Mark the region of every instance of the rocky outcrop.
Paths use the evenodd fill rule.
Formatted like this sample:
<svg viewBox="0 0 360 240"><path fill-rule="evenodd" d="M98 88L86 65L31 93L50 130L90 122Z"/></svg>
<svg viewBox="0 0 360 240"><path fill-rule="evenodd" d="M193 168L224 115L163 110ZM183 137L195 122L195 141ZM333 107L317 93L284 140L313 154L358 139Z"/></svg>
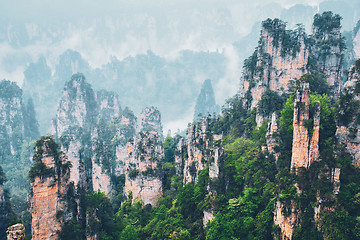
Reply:
<svg viewBox="0 0 360 240"><path fill-rule="evenodd" d="M336 99L339 97L341 85L341 81L343 69L343 65L345 45L344 40L341 34L341 17L336 14L334 16L332 12L323 12L325 13L315 15L313 24L312 37L314 40L314 44L312 48L312 52L311 57L316 60L316 70L322 72L326 77L328 84L332 89L332 96Z"/></svg>
<svg viewBox="0 0 360 240"><path fill-rule="evenodd" d="M59 154L58 150L58 146L51 137L44 137L36 143L36 150L33 159L35 162L29 174L31 181L30 211L32 216L32 239L37 240L44 239L58 239L59 233L64 221L65 204L63 201L62 196L66 193L69 182L69 165L65 156Z"/></svg>
<svg viewBox="0 0 360 240"><path fill-rule="evenodd" d="M313 117L314 125L313 129L312 134L309 134L308 124L310 117L309 113L310 107L310 103L309 84L307 83L301 82L296 94L294 105L293 130L292 158L291 161L291 170L294 166L296 168L303 167L308 168L312 162L318 160L319 156L319 139L320 117L320 103L318 102L315 103L315 112Z"/></svg>
<svg viewBox="0 0 360 240"><path fill-rule="evenodd" d="M143 110L140 117L140 129L139 133L135 135L133 139L117 149L117 154L124 167L126 177L124 191L129 194L131 191L133 199L139 198L144 204L149 204L154 205L156 200L162 193L162 183L159 176L158 161L163 158L162 139L162 129L160 112L155 107L151 107ZM131 120L124 118L123 121L130 129L130 133L132 127Z"/></svg>
<svg viewBox="0 0 360 240"><path fill-rule="evenodd" d="M16 83L5 80L1 80L0 83L0 164L3 168L8 180L6 184L9 191L14 195L23 201L25 201L28 187L27 179L27 175L22 173L31 165L32 146L30 148L30 141L37 139L39 133L38 130L38 124L35 117L34 106L31 99L26 103L23 102L23 93ZM5 230L3 233L0 233L0 239L2 234L5 234Z"/></svg>
<svg viewBox="0 0 360 240"><path fill-rule="evenodd" d="M268 126L266 134L266 150L270 151L269 152L274 154L276 160L276 162L279 156L279 153L275 152L275 148L277 144L275 134L277 133L278 129L278 117L276 112L273 112L272 115L271 120L268 124Z"/></svg>
<svg viewBox="0 0 360 240"><path fill-rule="evenodd" d="M58 104L62 94L64 83L70 79L72 75L78 72L82 72L89 77L91 71L90 67L77 51L67 50L62 54L60 55L55 66L55 71L52 75L52 71L45 58L41 56L36 63L30 63L24 73L24 80L22 88L23 87L25 99L31 98L34 100L35 108L39 121L42 135L47 134L52 131L51 120L56 113Z"/></svg>
<svg viewBox="0 0 360 240"><path fill-rule="evenodd" d="M319 160L319 151L320 117L320 102L316 101L314 103L312 117L310 114L310 102L309 83L301 82L297 88L294 104L293 127L293 140L292 147L291 170L294 169L297 174L297 169L302 167L309 168L312 163ZM291 206L286 206L280 201L276 202L274 214L274 223L280 227L280 238L285 240L288 239L292 239L295 228L299 223L296 205L294 200L291 201ZM271 132L271 125L277 126L272 121L269 125L268 133ZM295 186L299 195L302 193L297 184ZM313 127L310 132L309 126L311 122L313 122ZM339 175L337 171L334 177L337 178ZM270 146L273 142L269 140ZM316 211L320 211L320 209L315 209Z"/></svg>
<svg viewBox="0 0 360 240"><path fill-rule="evenodd" d="M119 117L121 113L121 109L119 101L118 96L116 93L107 91L105 90L101 90L96 93L96 99L99 109L98 119L101 119L108 123L109 123L115 118Z"/></svg>
<svg viewBox="0 0 360 240"><path fill-rule="evenodd" d="M220 106L216 105L214 92L213 89L210 79L206 79L208 80L205 80L201 88L201 90L198 96L195 107L193 120L195 121L199 121L204 117L208 116L210 113L210 115L219 114L220 110Z"/></svg>
<svg viewBox="0 0 360 240"><path fill-rule="evenodd" d="M180 140L177 146L177 153L175 156L175 161L176 171L182 175L184 184L197 181L198 174L205 166L209 166L209 174L210 178L215 178L219 177L220 166L220 162L223 155L222 140L222 135L213 134L209 128L208 118L205 117L200 124L193 123L188 127L187 132L186 139Z"/></svg>
<svg viewBox="0 0 360 240"><path fill-rule="evenodd" d="M115 134L109 127L110 123L120 116L121 110L117 94L103 90L99 91L95 93L90 84L87 83L83 74L77 73L72 76L70 81L66 83L58 108L56 117L53 121L53 133L61 142L62 149L66 154L72 164L72 169L70 179L75 185L84 188L88 188L92 186L92 190L96 191L100 190L108 194L111 190L111 184L110 179L113 172L113 163L115 160L115 150L111 143L112 138Z"/></svg>
<svg viewBox="0 0 360 240"><path fill-rule="evenodd" d="M62 147L62 151L64 151L72 164L72 167L69 180L74 182L75 186L79 185L84 185L85 173L84 161L80 158L81 154L80 151L83 146L81 140L82 128L86 125L88 126L95 121L95 117L97 112L94 92L89 84L85 82L85 77L81 74L74 74L69 82L66 83L57 111L56 117L53 121L53 134L60 140Z"/></svg>
<svg viewBox="0 0 360 240"><path fill-rule="evenodd" d="M70 81L66 83L58 108L57 112L56 117L53 122L53 134L60 137L65 133L71 130L71 128L78 127L84 127L85 124L93 123L95 121L97 113L97 106L96 102L95 95L91 87L85 80L85 76L79 73L73 75Z"/></svg>
<svg viewBox="0 0 360 240"><path fill-rule="evenodd" d="M92 156L91 160L92 166L92 171L91 175L92 181L93 191L99 191L103 192L108 195L112 188L111 183L111 179L110 177L112 173L112 169L109 165L111 160L112 155L111 152L111 148L106 140L101 136L104 129L94 128L91 134L91 138Z"/></svg>
<svg viewBox="0 0 360 240"><path fill-rule="evenodd" d="M354 29L353 36L353 51L354 57L355 59L359 59L360 57L360 33L359 28L360 30L359 26L357 29ZM357 25L360 26L360 20Z"/></svg>
<svg viewBox="0 0 360 240"><path fill-rule="evenodd" d="M332 95L336 99L339 97L342 74L343 54L345 47L344 40L340 32L340 16L334 15L330 12L326 12L322 14L316 14L314 18L313 31L312 35L307 36L304 30L301 26L294 30L286 30L286 24L277 18L273 20L269 19L263 22L259 44L252 56L245 60L243 70L243 74L240 81L239 95L244 101L244 105L248 108L252 108L257 107L265 92L270 91L274 91L279 95L289 92L294 86L294 80L298 79L306 73L323 73L332 91ZM256 118L257 126L262 125L263 121L271 118L271 112L266 115L258 111ZM326 27L327 21L332 23L330 28Z"/></svg>
<svg viewBox="0 0 360 240"><path fill-rule="evenodd" d="M11 154L15 154L15 151L19 150L20 146L18 143L24 138L24 123L22 97L22 91L16 84L5 80L0 81L0 128L1 150L2 154L10 155ZM16 136L19 134L20 132L20 136Z"/></svg>
<svg viewBox="0 0 360 240"><path fill-rule="evenodd" d="M240 96L246 98L249 107L254 108L259 102L263 94L267 89L281 93L286 92L290 86L290 80L298 79L307 72L307 68L309 53L309 48L306 44L306 35L302 27L293 32L285 29L287 24L277 19L273 20L269 19L263 22L259 44L254 53L250 58L245 61L244 65L243 74L240 85Z"/></svg>
<svg viewBox="0 0 360 240"><path fill-rule="evenodd" d="M7 240L24 240L25 238L25 228L23 224L18 223L18 224L13 225L8 228L6 232L7 234Z"/></svg>
<svg viewBox="0 0 360 240"><path fill-rule="evenodd" d="M298 217L296 213L295 202L293 201L292 200L290 212L286 215L284 214L285 208L284 204L283 204L279 201L278 200L275 207L274 216L274 221L275 225L279 226L281 231L280 232L280 239L285 240L291 240L295 229L295 227L298 223Z"/></svg>
<svg viewBox="0 0 360 240"><path fill-rule="evenodd" d="M360 166L360 106L359 108L360 102L360 60L357 60L355 64L352 68L349 74L348 79L344 86L343 96L344 100L340 98L340 103L342 103L341 108L345 109L345 107L351 110L346 112L342 111L340 113L340 119L338 119L336 134L335 134L339 143L344 145L347 152L352 156L353 162L355 165Z"/></svg>

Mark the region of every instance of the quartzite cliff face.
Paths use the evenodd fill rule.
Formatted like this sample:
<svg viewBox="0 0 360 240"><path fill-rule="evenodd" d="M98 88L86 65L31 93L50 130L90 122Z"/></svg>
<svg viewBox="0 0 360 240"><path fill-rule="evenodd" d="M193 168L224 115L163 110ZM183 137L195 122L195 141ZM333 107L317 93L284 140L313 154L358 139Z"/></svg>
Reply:
<svg viewBox="0 0 360 240"><path fill-rule="evenodd" d="M118 152L119 160L123 162L125 175L126 176L125 183L124 192L128 194L131 192L133 199L139 198L144 204L150 204L154 205L156 203L156 199L162 194L162 184L159 173L158 163L164 156L162 145L162 129L160 112L155 107L151 107L143 110L140 116L140 131L124 146L119 146L117 150Z"/></svg>
<svg viewBox="0 0 360 240"><path fill-rule="evenodd" d="M340 32L341 25L337 15L333 16L331 12L326 12L321 15L314 16L313 34L308 37L301 26L294 30L286 30L286 24L277 18L273 20L269 19L263 22L259 44L253 55L244 62L243 74L241 78L239 93L240 97L244 98L246 107L253 108L257 106L266 91L274 91L279 95L289 92L290 88L294 87L294 81L306 73L320 72L324 74L332 91L332 95L336 100L340 93L340 89L342 74L343 53L345 44ZM271 115L265 117L263 113L258 113L256 121L259 127L263 122L264 118L270 119ZM331 21L337 22L330 28L324 27L324 21Z"/></svg>
<svg viewBox="0 0 360 240"><path fill-rule="evenodd" d="M209 128L209 121L206 116L200 123L196 124L195 123L190 125L187 130L187 134L185 139L180 139L177 146L177 153L175 156L175 163L177 172L183 177L183 182L184 184L197 181L199 172L204 169L205 166L209 166L209 174L210 178L215 178L219 177L220 162L223 154L222 141L222 135L213 134Z"/></svg>
<svg viewBox="0 0 360 240"><path fill-rule="evenodd" d="M154 204L157 197L161 195L162 189L162 184L158 174L157 162L163 158L162 141L162 129L160 112L155 107L147 108L141 113L138 125L135 115L127 108L121 110L117 94L103 90L94 92L82 74L75 74L66 85L59 105L57 115L53 123L54 134L60 141L62 148L72 164L70 179L77 187L79 183L81 187L95 191L99 190L108 194L113 190L113 183L110 177L125 174L126 179L123 191L127 194L132 193L133 199L139 198L146 204Z"/></svg>
<svg viewBox="0 0 360 240"><path fill-rule="evenodd" d="M114 118L119 117L121 110L117 95L103 90L96 93L86 81L84 75L80 74L74 74L69 82L66 83L58 108L57 115L53 122L53 133L60 141L63 150L68 157L72 165L70 180L74 182L75 186L79 185L84 188L92 186L94 191L100 190L108 194L111 190L110 177L113 171L109 161L112 161L112 151L108 134L108 126ZM90 177L91 181L87 181Z"/></svg>
<svg viewBox="0 0 360 240"><path fill-rule="evenodd" d="M310 117L310 101L309 84L302 82L299 89L296 94L296 98L294 104L293 132L293 140L292 151L291 168L295 167L296 168L302 167L309 168L312 162L318 160L319 156L319 140L320 118L320 102L315 102L313 121L314 120L312 132L307 128L306 124Z"/></svg>
<svg viewBox="0 0 360 240"><path fill-rule="evenodd" d="M59 154L56 143L49 137L43 138L37 142L34 158L35 163L30 172L31 183L30 210L32 217L32 239L37 240L44 239L58 239L60 231L63 225L65 219L66 205L62 197L67 191L69 184L69 171L66 157Z"/></svg>
<svg viewBox="0 0 360 240"><path fill-rule="evenodd" d="M336 132L336 136L340 144L344 146L346 150L350 154L355 165L360 166L360 107L359 109L360 101L360 60L357 60L355 64L351 69L349 73L348 80L344 86L344 91L343 97L340 101L340 105L344 110L340 112L337 129Z"/></svg>

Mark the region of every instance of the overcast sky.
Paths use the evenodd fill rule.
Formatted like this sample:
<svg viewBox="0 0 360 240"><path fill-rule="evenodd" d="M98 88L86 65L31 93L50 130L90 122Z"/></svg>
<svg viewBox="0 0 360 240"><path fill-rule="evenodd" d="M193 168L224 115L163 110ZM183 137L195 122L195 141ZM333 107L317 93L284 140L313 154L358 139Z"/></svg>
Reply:
<svg viewBox="0 0 360 240"><path fill-rule="evenodd" d="M314 6L323 1L321 0L255 0L195 0L154 0L133 0L129 1L117 0L54 0L51 1L47 0L0 0L0 17L3 19L14 19L39 20L55 18L65 19L82 17L87 16L91 16L118 15L123 13L140 12L147 12L153 14L160 13L167 10L180 10L198 8L225 8L242 11L243 8L250 8L270 3L276 3L280 4L284 7L289 7L298 3L307 4Z"/></svg>

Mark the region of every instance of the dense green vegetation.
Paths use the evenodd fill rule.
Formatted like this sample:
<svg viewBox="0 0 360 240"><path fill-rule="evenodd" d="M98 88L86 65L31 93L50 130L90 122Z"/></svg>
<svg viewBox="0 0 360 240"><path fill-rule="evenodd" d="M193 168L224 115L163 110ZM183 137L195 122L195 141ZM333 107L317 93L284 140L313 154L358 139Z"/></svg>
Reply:
<svg viewBox="0 0 360 240"><path fill-rule="evenodd" d="M230 99L222 117L214 117L209 120L211 132L223 132L226 136L223 142L225 154L221 165L222 173L220 179L210 179L207 167L199 173L197 183L181 184L181 177L175 174L174 166L177 138L167 137L164 142L165 159L159 161L164 173L163 177L164 193L155 206L143 205L141 201L132 199L132 195L117 208L111 208L111 201L102 193L88 193L85 198L86 207L88 214L95 216L88 226L92 226L89 231L103 239L272 239L279 235L279 228L273 224L275 204L279 200L285 207L283 214L288 215L294 201L299 222L294 233L293 239L355 239L360 236L358 219L360 215L358 210L360 178L359 170L351 164L351 159L342 148L335 149L335 119L339 110L337 106L347 97L345 93L337 103L332 103L327 94L328 88L321 75L305 75L299 80L310 83L310 123L312 120L317 100L321 103L320 140L320 160L307 169L299 169L297 175L290 171L292 140L292 126L294 107L294 94L280 97L271 92L263 95L261 111L268 113L275 111L279 114L279 132L275 137L279 143L276 150L280 155L278 160L270 153L261 149L265 142L266 126L257 128L254 119L256 111L245 109L240 98ZM339 194L333 193L334 185L328 175L336 166L341 168L341 182ZM215 218L204 227L202 220L204 211L214 212ZM319 205L320 197L322 209L318 217L314 218L314 207ZM75 224L69 234L73 234L79 226ZM279 104L272 105L267 103L273 99Z"/></svg>
<svg viewBox="0 0 360 240"><path fill-rule="evenodd" d="M8 190L4 189L3 182L4 184L7 180L5 174L1 166L0 167L0 239L6 239L6 228L10 226L17 221L16 215L13 210L13 206L10 200L10 194Z"/></svg>
<svg viewBox="0 0 360 240"><path fill-rule="evenodd" d="M210 162L204 161L206 167L198 173L195 164L189 166L190 175L197 175L197 180L183 185L183 173L176 168L175 157L179 155L178 143L181 137L167 136L163 143L164 157L153 156L152 161L158 161L158 167L141 172L134 166L129 172L128 177L133 180L139 176L157 176L162 180L163 194L152 207L150 204L145 205L138 199L134 199L131 192L125 197L123 190L125 179L124 174L117 176L113 173L115 166L115 146L132 142L135 131L134 126L134 114L128 109L123 110L123 116L128 117L131 124L125 127L119 128L121 119L117 119L111 123L101 119L95 123L91 112L88 122L93 125L72 129L59 140L66 149L73 136L78 135L83 147L80 151L87 175L88 189L69 184L62 198L66 204L63 211L56 212L58 218L67 216L60 234L60 239L84 239L88 236L103 240L120 239L269 239L280 239L280 228L274 224L274 211L277 203L281 203L283 207L282 215L289 216L292 210L299 219L292 239L360 239L360 170L352 164L351 156L345 151L345 147L338 144L335 137L336 125L353 127L358 121L359 102L354 99L354 93L345 91L336 103L329 96L330 90L325 77L317 68L313 68L310 74L306 74L296 81L289 92L280 96L275 92L268 90L264 92L257 108L251 110L248 104L252 99L235 96L227 101L222 111L222 116L214 116L207 119L209 126L205 135L211 144L221 144L212 142L212 134L223 134L222 146L225 154L220 158L220 178L209 178ZM290 169L293 137L294 97L295 91L299 89L300 82L308 82L310 87L310 108L309 119L305 123L311 137L316 106L320 102L320 140L319 144L320 158L308 168ZM69 163L63 163L57 143L50 137L43 137L35 143L34 163L29 172L29 178L31 182L37 177L58 177L70 168ZM295 54L298 50L299 37L304 33L301 27L295 31L285 31L285 23L276 19L264 21L263 25L268 31L272 31L276 46L282 43L284 54ZM113 190L108 196L101 192L92 192L91 173L92 157L111 178ZM323 33L328 33L340 27L340 17L331 13L316 14L314 25ZM266 150L268 120L274 111L278 116L278 132L272 136L278 145L274 148L279 158ZM147 132L140 132L141 140L136 142L139 156L144 158L146 152L144 144L153 145L160 139L147 139ZM256 53L245 62L251 75L257 71ZM6 221L0 213L0 229L13 218L10 205L7 205ZM41 160L44 155L54 156L55 168L48 168ZM334 183L332 177L336 167L341 169L340 183ZM256 114L260 114L266 119L261 127L256 126ZM215 214L213 220L204 224L203 219L207 213ZM360 72L360 61L357 61L352 74ZM0 185L6 180L0 166ZM93 99L93 92L88 89L84 96ZM315 217L316 207L322 206L320 213ZM202 127L199 121L194 128L196 132ZM195 143L198 148L204 143L202 139ZM90 138L96 129L97 140ZM359 82L355 87L355 93L359 92ZM323 46L329 46L328 42L322 42ZM47 144L46 153L42 146ZM81 74L74 78L83 78ZM186 151L182 157L187 158Z"/></svg>
<svg viewBox="0 0 360 240"><path fill-rule="evenodd" d="M51 136L42 136L35 144L35 150L33 158L34 163L29 172L29 178L30 182L34 181L36 177L44 178L45 177L54 177L58 180L68 171L69 171L71 167L71 163L68 161L64 162L62 154L59 150L60 147L54 140ZM44 156L48 156L54 158L54 167L49 167L44 164L43 159Z"/></svg>
<svg viewBox="0 0 360 240"><path fill-rule="evenodd" d="M294 57L300 50L300 46L301 40L305 40L305 30L303 25L298 25L295 30L286 30L286 23L276 18L277 19L268 19L262 22L262 26L264 27L273 38L273 45L276 49L281 46L281 56L284 57L287 55Z"/></svg>

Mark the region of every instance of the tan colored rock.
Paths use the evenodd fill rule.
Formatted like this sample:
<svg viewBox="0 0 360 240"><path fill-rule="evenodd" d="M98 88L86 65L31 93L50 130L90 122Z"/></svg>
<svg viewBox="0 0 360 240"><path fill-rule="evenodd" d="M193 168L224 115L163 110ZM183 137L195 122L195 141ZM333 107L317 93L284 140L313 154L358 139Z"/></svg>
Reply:
<svg viewBox="0 0 360 240"><path fill-rule="evenodd" d="M296 213L295 204L294 200L292 202L291 211L289 216L285 216L283 213L284 209L284 205L279 201L278 200L275 207L274 216L274 224L279 226L281 230L280 237L280 239L285 240L291 240L294 232L295 227L298 223L298 217Z"/></svg>
<svg viewBox="0 0 360 240"><path fill-rule="evenodd" d="M161 140L162 140L162 133L161 116L159 111L153 107L144 109L140 117L140 131L137 135L134 131L130 131L132 134L129 139L125 139L127 142L116 147L116 153L118 164L116 170L117 174L125 173L125 181L124 192L128 194L131 192L134 200L136 199L140 200L145 204L156 205L156 200L162 193L162 182L155 172L157 169L158 161L164 157ZM123 118L121 124L134 129L136 125L132 119ZM119 139L123 133L119 132Z"/></svg>
<svg viewBox="0 0 360 240"><path fill-rule="evenodd" d="M8 228L6 232L7 234L7 240L24 240L25 238L25 228L23 224L18 223L18 224L13 225L9 227Z"/></svg>
<svg viewBox="0 0 360 240"><path fill-rule="evenodd" d="M31 207L30 210L32 217L32 240L45 240L58 239L58 234L61 229L63 221L62 216L57 216L57 212L64 211L64 203L62 202L61 195L65 192L68 182L69 174L65 175L62 170L54 175L45 176L41 177L37 176L31 184L31 188L32 192L30 198ZM48 139L45 139L43 145L43 155L41 160L47 168L53 168L55 172L57 168L56 168L54 156L48 155L47 150L50 147L47 145ZM66 158L62 158L61 161L66 161Z"/></svg>
<svg viewBox="0 0 360 240"><path fill-rule="evenodd" d="M308 167L309 145L309 137L308 130L305 126L305 121L309 119L309 108L310 104L309 85L308 83L302 83L299 90L297 91L296 98L294 104L293 132L292 158L291 161L291 168Z"/></svg>
<svg viewBox="0 0 360 240"><path fill-rule="evenodd" d="M206 165L209 165L209 174L210 178L217 178L219 175L219 168L220 160L223 154L223 150L221 142L223 136L214 134L213 136L208 130L208 121L206 116L200 124L201 125L192 124L188 127L187 132L186 139L186 143L182 142L180 146L178 144L178 149L179 155L175 159L176 164L178 167L182 165L183 169L179 171L182 172L184 184L197 181L199 171L203 170Z"/></svg>
<svg viewBox="0 0 360 240"><path fill-rule="evenodd" d="M276 162L277 161L279 156L279 153L276 153L274 149L276 147L277 143L274 135L277 133L278 129L278 117L275 111L274 113L272 113L271 121L268 124L268 126L266 134L266 145L267 143L266 150L267 150L271 153L273 153L275 157Z"/></svg>
<svg viewBox="0 0 360 240"><path fill-rule="evenodd" d="M309 87L309 83L300 82L300 88L297 92L294 104L293 132L292 158L291 161L291 170L294 166L296 168L303 167L308 168L313 161L317 161L319 157L319 141L320 119L320 102L315 102L315 109L313 118L314 124L312 133L310 134L306 126L306 122L309 120L310 100Z"/></svg>
<svg viewBox="0 0 360 240"><path fill-rule="evenodd" d="M274 37L270 31L264 27L262 27L258 49L256 57L257 59L256 65L260 70L253 75L249 71L248 69L244 68L244 72L241 78L240 89L239 91L240 97L245 97L246 93L250 88L252 100L250 106L252 108L257 106L263 94L267 89L278 92L280 95L289 89L291 80L299 79L303 74L307 73L306 67L308 62L309 54L309 50L304 42L306 35L300 35L299 40L300 49L296 56L288 55L282 55L282 43L280 39L277 46L275 46ZM257 115L257 125L260 126L263 122L263 117ZM286 29L284 24L281 28ZM253 83L256 86L252 86Z"/></svg>
<svg viewBox="0 0 360 240"><path fill-rule="evenodd" d="M156 201L162 194L162 184L161 180L157 177L152 177L138 176L134 179L127 179L125 183L125 187L124 188L127 193L131 192L133 194L133 198L134 200L139 199L143 202L144 205L148 204L155 205Z"/></svg>
<svg viewBox="0 0 360 240"><path fill-rule="evenodd" d="M312 135L310 142L309 151L309 161L308 159L307 167L309 167L313 162L318 160L320 155L319 148L320 125L320 116L321 106L319 101L316 101L315 104L314 117L313 115L314 121L314 123Z"/></svg>
<svg viewBox="0 0 360 240"><path fill-rule="evenodd" d="M352 156L353 164L360 167L360 124L355 120L360 114L359 110L355 113L353 113L353 118L350 123L346 126L338 126L335 134L337 139L339 143L344 145L348 153ZM356 83L360 78L360 73L355 70L353 67L349 75L348 80L344 85L344 91L348 91L351 94L353 94L353 100L360 102L360 93L355 93L355 89Z"/></svg>

